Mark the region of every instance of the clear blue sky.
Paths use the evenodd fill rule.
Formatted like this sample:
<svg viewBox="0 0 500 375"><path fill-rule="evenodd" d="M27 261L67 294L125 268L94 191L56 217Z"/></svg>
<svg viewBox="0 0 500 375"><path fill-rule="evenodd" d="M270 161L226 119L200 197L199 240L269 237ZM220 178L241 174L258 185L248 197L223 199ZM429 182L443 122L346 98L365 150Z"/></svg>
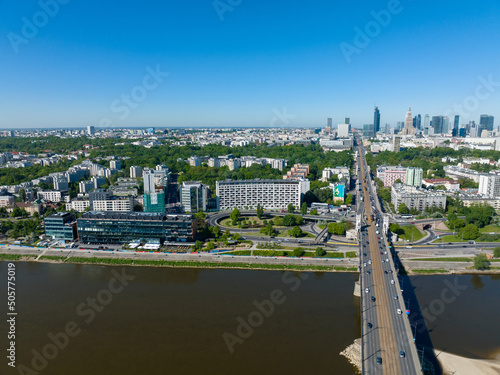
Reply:
<svg viewBox="0 0 500 375"><path fill-rule="evenodd" d="M325 126L327 116L339 124L347 114L355 126L373 122L373 104L381 109L381 124L402 121L410 103L414 113L444 114L456 104L463 104L467 97L475 97L480 76L500 82L500 3L492 1L416 1L402 0L386 26L374 31L367 46L361 46L348 63L340 47L343 42L355 47L356 26L363 30L374 18L371 12L386 10L393 1L344 1L320 0L309 2L293 0L281 1L219 0L219 6L234 8L220 15L211 0L124 1L64 0L56 13L45 17L36 1L3 0L0 4L0 128L40 127L79 127L104 123L114 126L256 126L282 125L279 114L286 107L288 126ZM468 120L478 120L481 113L493 114L500 123L500 83L489 91L483 90L477 102L469 100ZM141 89L148 67L170 73L154 89ZM137 95L147 94L143 101L124 104L120 96L133 92ZM36 30L23 29L23 18L35 23ZM156 82L147 79L147 86L152 88Z"/></svg>

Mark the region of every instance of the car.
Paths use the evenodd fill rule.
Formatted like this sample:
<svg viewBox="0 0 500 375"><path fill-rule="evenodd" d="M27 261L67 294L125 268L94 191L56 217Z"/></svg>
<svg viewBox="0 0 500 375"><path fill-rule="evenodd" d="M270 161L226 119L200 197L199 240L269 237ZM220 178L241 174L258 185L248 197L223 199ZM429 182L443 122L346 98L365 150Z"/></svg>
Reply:
<svg viewBox="0 0 500 375"><path fill-rule="evenodd" d="M365 253L363 253L364 256L368 256L367 255L366 251Z"/></svg>
<svg viewBox="0 0 500 375"><path fill-rule="evenodd" d="M381 357L377 357L376 361L378 365L382 365L382 358Z"/></svg>
<svg viewBox="0 0 500 375"><path fill-rule="evenodd" d="M413 247L411 246L406 246L406 248L411 249Z"/></svg>
<svg viewBox="0 0 500 375"><path fill-rule="evenodd" d="M371 266L372 263L370 259L368 262L368 264L370 264Z"/></svg>
<svg viewBox="0 0 500 375"><path fill-rule="evenodd" d="M394 280L391 280L390 283L393 284L395 283Z"/></svg>
<svg viewBox="0 0 500 375"><path fill-rule="evenodd" d="M369 293L369 288L366 288L365 291L367 293Z"/></svg>
<svg viewBox="0 0 500 375"><path fill-rule="evenodd" d="M379 240L382 238L378 237L376 238Z"/></svg>
<svg viewBox="0 0 500 375"><path fill-rule="evenodd" d="M405 352L401 350L400 351L399 353L401 358L405 358Z"/></svg>
<svg viewBox="0 0 500 375"><path fill-rule="evenodd" d="M364 263L364 267L368 266L367 265L367 263Z"/></svg>
<svg viewBox="0 0 500 375"><path fill-rule="evenodd" d="M400 315L402 314L402 310L401 309L397 309L397 314L401 314Z"/></svg>
<svg viewBox="0 0 500 375"><path fill-rule="evenodd" d="M385 252L383 253L387 255L388 254L386 250Z"/></svg>
<svg viewBox="0 0 500 375"><path fill-rule="evenodd" d="M373 296L371 296L371 299L374 303L376 300L377 299Z"/></svg>
<svg viewBox="0 0 500 375"><path fill-rule="evenodd" d="M411 224L415 224L415 222L411 222Z"/></svg>
<svg viewBox="0 0 500 375"><path fill-rule="evenodd" d="M370 270L367 270L367 271L368 276L371 272Z"/></svg>
<svg viewBox="0 0 500 375"><path fill-rule="evenodd" d="M380 252L381 255L383 255L383 252Z"/></svg>
<svg viewBox="0 0 500 375"><path fill-rule="evenodd" d="M386 271L384 271L385 274L389 274L388 273L387 269Z"/></svg>
<svg viewBox="0 0 500 375"><path fill-rule="evenodd" d="M398 298L398 297L395 293L394 298L396 301Z"/></svg>
<svg viewBox="0 0 500 375"><path fill-rule="evenodd" d="M475 241L473 240L469 240L468 243L471 244L475 244Z"/></svg>
<svg viewBox="0 0 500 375"><path fill-rule="evenodd" d="M382 259L382 261L380 262L384 263L386 261Z"/></svg>
<svg viewBox="0 0 500 375"><path fill-rule="evenodd" d="M392 273L394 271L390 270L389 269L389 273Z"/></svg>
<svg viewBox="0 0 500 375"><path fill-rule="evenodd" d="M368 322L367 326L368 324L368 328L372 328L373 324L372 326L372 323Z"/></svg>

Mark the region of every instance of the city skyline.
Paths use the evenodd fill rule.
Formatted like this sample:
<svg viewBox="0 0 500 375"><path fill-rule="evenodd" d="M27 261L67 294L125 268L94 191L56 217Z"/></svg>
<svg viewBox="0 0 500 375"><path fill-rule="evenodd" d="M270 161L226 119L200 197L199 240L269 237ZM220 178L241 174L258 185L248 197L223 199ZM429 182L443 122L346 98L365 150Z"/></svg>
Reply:
<svg viewBox="0 0 500 375"><path fill-rule="evenodd" d="M221 8L211 3L197 2L191 6L154 2L148 7L139 8L133 2L123 2L120 7L90 1L85 4L48 0L33 4L11 3L1 5L4 16L0 28L4 37L0 43L4 67L1 74L3 86L0 103L3 114L0 128L109 127L323 127L328 116L336 127L348 115L354 128L373 121L373 105L381 109L381 124L402 122L410 103L414 113L449 116L459 114L462 123L479 120L480 114L500 115L495 105L500 83L500 72L496 63L500 54L494 47L500 5L487 3L458 6L450 1L439 2L376 1L364 6L357 4L334 4L324 1L306 7L297 1L273 4L236 2Z"/></svg>

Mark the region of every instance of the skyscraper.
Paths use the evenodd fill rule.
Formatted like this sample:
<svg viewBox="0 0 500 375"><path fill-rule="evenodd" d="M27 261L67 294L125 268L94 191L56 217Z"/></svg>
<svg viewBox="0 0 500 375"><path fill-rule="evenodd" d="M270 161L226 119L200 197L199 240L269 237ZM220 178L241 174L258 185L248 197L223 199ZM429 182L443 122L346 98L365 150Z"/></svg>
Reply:
<svg viewBox="0 0 500 375"><path fill-rule="evenodd" d="M484 115L484 114L480 116L480 127L481 129L485 129L489 131L492 131L494 126L494 116L488 115Z"/></svg>
<svg viewBox="0 0 500 375"><path fill-rule="evenodd" d="M455 115L454 120L454 124L452 132L452 136L458 136L459 132L459 115Z"/></svg>
<svg viewBox="0 0 500 375"><path fill-rule="evenodd" d="M374 127L374 131L375 135L379 130L380 132L380 112L377 106L375 106L374 111L374 121L373 123Z"/></svg>
<svg viewBox="0 0 500 375"><path fill-rule="evenodd" d="M385 134L388 135L390 134L390 125L391 124L387 123L385 125Z"/></svg>
<svg viewBox="0 0 500 375"><path fill-rule="evenodd" d="M363 137L373 137L374 135L374 125L372 124L364 124L363 127Z"/></svg>
<svg viewBox="0 0 500 375"><path fill-rule="evenodd" d="M395 152L399 152L400 150L401 141L401 137L399 136L394 135L393 140L393 151Z"/></svg>
<svg viewBox="0 0 500 375"><path fill-rule="evenodd" d="M87 134L90 135L94 135L95 133L95 127L93 126L87 126Z"/></svg>
<svg viewBox="0 0 500 375"><path fill-rule="evenodd" d="M350 118L349 117L345 117L345 122L343 123L347 124L350 124Z"/></svg>
<svg viewBox="0 0 500 375"><path fill-rule="evenodd" d="M424 119L423 127L423 131L425 135L428 135L431 121L429 114L425 114Z"/></svg>
<svg viewBox="0 0 500 375"><path fill-rule="evenodd" d="M416 129L420 130L421 128L421 115L420 114L416 115L413 119L413 125L415 128Z"/></svg>
<svg viewBox="0 0 500 375"><path fill-rule="evenodd" d="M442 134L443 132L443 125L444 117L442 116L433 116L432 119L432 126L434 130L434 134Z"/></svg>
<svg viewBox="0 0 500 375"><path fill-rule="evenodd" d="M445 116L443 118L443 127L442 132L443 134L447 134L449 133L450 125L449 127L450 121L449 117Z"/></svg>
<svg viewBox="0 0 500 375"><path fill-rule="evenodd" d="M405 125L402 132L403 135L414 135L415 133L415 129L413 125L413 118L411 112L411 107L410 107L408 112L407 113L405 121Z"/></svg>
<svg viewBox="0 0 500 375"><path fill-rule="evenodd" d="M331 134L332 130L332 118L327 118L327 125L325 129L325 133L330 134Z"/></svg>

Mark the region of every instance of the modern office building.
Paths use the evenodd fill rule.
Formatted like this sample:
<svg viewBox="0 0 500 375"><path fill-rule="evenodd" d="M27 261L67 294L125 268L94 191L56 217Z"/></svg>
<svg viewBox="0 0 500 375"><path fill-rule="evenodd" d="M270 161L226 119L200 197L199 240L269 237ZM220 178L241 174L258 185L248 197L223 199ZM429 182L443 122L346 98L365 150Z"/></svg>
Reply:
<svg viewBox="0 0 500 375"><path fill-rule="evenodd" d="M484 114L480 116L480 129L483 130L492 131L494 126L494 116Z"/></svg>
<svg viewBox="0 0 500 375"><path fill-rule="evenodd" d="M87 126L87 134L90 135L94 135L95 133L95 127L93 126Z"/></svg>
<svg viewBox="0 0 500 375"><path fill-rule="evenodd" d="M195 233L193 226L193 217L190 215L169 215L158 213L132 212L126 213L90 211L82 214L78 221L78 231L80 241L84 243L129 243L134 241L143 240L145 241L154 240L161 242L184 242L193 240Z"/></svg>
<svg viewBox="0 0 500 375"><path fill-rule="evenodd" d="M102 211L109 212L107 211L126 212L132 212L134 207L133 202L133 197L115 197L105 200L93 200L91 209L94 211Z"/></svg>
<svg viewBox="0 0 500 375"><path fill-rule="evenodd" d="M209 194L209 190L207 186L199 182L183 182L179 189L181 203L186 213L192 213L203 212L207 211L207 205Z"/></svg>
<svg viewBox="0 0 500 375"><path fill-rule="evenodd" d="M430 126L431 124L431 119L429 114L425 114L424 116L423 129L424 135L428 135Z"/></svg>
<svg viewBox="0 0 500 375"><path fill-rule="evenodd" d="M349 137L351 130L351 125L349 124L338 124L338 128L337 135L339 138L348 137Z"/></svg>
<svg viewBox="0 0 500 375"><path fill-rule="evenodd" d="M129 170L130 172L130 177L133 178L139 178L143 177L143 171L142 167L138 166L131 166Z"/></svg>
<svg viewBox="0 0 500 375"><path fill-rule="evenodd" d="M364 124L363 127L363 137L368 137L366 138L372 137L375 135L374 126L374 124Z"/></svg>
<svg viewBox="0 0 500 375"><path fill-rule="evenodd" d="M44 220L45 234L53 239L58 239L67 241L71 241L77 238L77 227L74 215L68 212L58 212L48 216Z"/></svg>
<svg viewBox="0 0 500 375"><path fill-rule="evenodd" d="M423 172L422 168L407 168L406 177L406 185L421 187L422 184L422 180Z"/></svg>
<svg viewBox="0 0 500 375"><path fill-rule="evenodd" d="M300 207L302 194L305 194L309 189L309 180L297 180L293 179L273 180L264 180L257 179L253 180L243 180L237 181L229 180L216 182L216 194L219 199L220 210L228 210L236 207L241 208L255 209L258 203L266 209L277 209L282 210L287 208L289 204L293 204L296 208Z"/></svg>
<svg viewBox="0 0 500 375"><path fill-rule="evenodd" d="M446 196L443 194L432 192L412 186L401 184L394 184L391 189L391 201L396 209L397 209L402 202L410 209L416 209L421 212L430 207L438 207L444 209L446 208Z"/></svg>
<svg viewBox="0 0 500 375"><path fill-rule="evenodd" d="M442 116L433 116L432 119L432 126L434 130L434 134L442 134L443 132L444 121L444 117Z"/></svg>
<svg viewBox="0 0 500 375"><path fill-rule="evenodd" d="M374 134L378 133L380 130L380 112L377 106L375 106L374 109L374 119L373 123L374 129Z"/></svg>
<svg viewBox="0 0 500 375"><path fill-rule="evenodd" d="M459 115L455 115L454 118L454 123L452 132L452 136L458 136L459 134Z"/></svg>

